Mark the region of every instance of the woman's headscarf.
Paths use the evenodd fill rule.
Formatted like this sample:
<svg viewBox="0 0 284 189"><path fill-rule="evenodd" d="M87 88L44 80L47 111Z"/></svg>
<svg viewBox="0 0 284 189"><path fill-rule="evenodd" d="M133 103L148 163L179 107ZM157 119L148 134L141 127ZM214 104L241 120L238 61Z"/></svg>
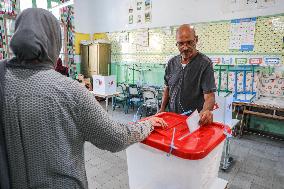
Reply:
<svg viewBox="0 0 284 189"><path fill-rule="evenodd" d="M61 49L61 32L59 23L54 15L48 11L43 9L37 8L29 8L20 13L16 19L15 24L15 32L10 42L10 46L15 56L10 62L20 64L24 66L24 64L29 64L33 61L33 64L39 63L49 67L54 67L55 65Z"/></svg>

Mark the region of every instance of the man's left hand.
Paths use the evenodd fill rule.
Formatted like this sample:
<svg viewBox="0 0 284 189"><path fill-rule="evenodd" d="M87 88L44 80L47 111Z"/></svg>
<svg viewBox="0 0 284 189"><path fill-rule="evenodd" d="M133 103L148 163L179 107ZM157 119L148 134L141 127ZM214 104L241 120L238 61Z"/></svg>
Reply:
<svg viewBox="0 0 284 189"><path fill-rule="evenodd" d="M200 116L200 120L199 123L201 126L204 125L211 124L213 121L213 115L211 111L207 110L203 111L201 111L199 115Z"/></svg>

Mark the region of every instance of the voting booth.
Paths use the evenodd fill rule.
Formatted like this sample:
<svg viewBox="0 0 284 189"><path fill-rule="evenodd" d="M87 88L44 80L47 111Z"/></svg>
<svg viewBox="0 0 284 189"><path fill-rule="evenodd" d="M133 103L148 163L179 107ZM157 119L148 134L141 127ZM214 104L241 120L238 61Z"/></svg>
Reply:
<svg viewBox="0 0 284 189"><path fill-rule="evenodd" d="M231 93L227 93L223 92L217 93L216 91L215 96L215 104L213 112L213 118L214 122L218 122L230 125L232 124L232 110L233 94Z"/></svg>
<svg viewBox="0 0 284 189"><path fill-rule="evenodd" d="M116 76L113 75L109 76L93 75L93 92L96 94L100 94L105 95L112 94L116 93Z"/></svg>

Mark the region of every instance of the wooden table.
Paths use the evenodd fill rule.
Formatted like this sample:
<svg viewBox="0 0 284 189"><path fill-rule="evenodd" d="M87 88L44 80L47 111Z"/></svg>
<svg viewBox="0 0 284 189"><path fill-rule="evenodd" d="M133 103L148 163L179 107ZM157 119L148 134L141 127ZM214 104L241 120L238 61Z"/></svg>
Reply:
<svg viewBox="0 0 284 189"><path fill-rule="evenodd" d="M251 115L256 116L264 118L277 120L282 121L284 121L284 109L283 107L279 107L268 105L261 105L253 103L234 102L233 105L233 112L234 112L238 115L235 117L238 117L240 113L241 119L241 123L239 129L239 136L242 136L243 132L243 131L245 128L247 129L250 114ZM269 133L268 132L267 136L270 136L277 137L273 135Z"/></svg>

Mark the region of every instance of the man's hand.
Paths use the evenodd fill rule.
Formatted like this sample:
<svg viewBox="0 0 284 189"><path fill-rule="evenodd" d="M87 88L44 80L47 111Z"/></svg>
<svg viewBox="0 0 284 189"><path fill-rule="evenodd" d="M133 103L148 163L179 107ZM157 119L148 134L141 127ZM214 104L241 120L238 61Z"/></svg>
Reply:
<svg viewBox="0 0 284 189"><path fill-rule="evenodd" d="M160 113L165 112L165 108L160 108L160 110L156 113Z"/></svg>
<svg viewBox="0 0 284 189"><path fill-rule="evenodd" d="M206 111L200 112L199 117L200 115L200 119L199 123L202 127L202 125L211 124L213 121L213 115L211 111L207 110Z"/></svg>
<svg viewBox="0 0 284 189"><path fill-rule="evenodd" d="M166 86L165 85L162 99L162 102L160 110L159 109L158 113L165 112L167 104L168 104L169 98L169 88L170 87Z"/></svg>
<svg viewBox="0 0 284 189"><path fill-rule="evenodd" d="M167 123L161 118L155 117L150 117L152 118L147 119L151 122L152 126L156 127L160 127L164 128L167 127Z"/></svg>

